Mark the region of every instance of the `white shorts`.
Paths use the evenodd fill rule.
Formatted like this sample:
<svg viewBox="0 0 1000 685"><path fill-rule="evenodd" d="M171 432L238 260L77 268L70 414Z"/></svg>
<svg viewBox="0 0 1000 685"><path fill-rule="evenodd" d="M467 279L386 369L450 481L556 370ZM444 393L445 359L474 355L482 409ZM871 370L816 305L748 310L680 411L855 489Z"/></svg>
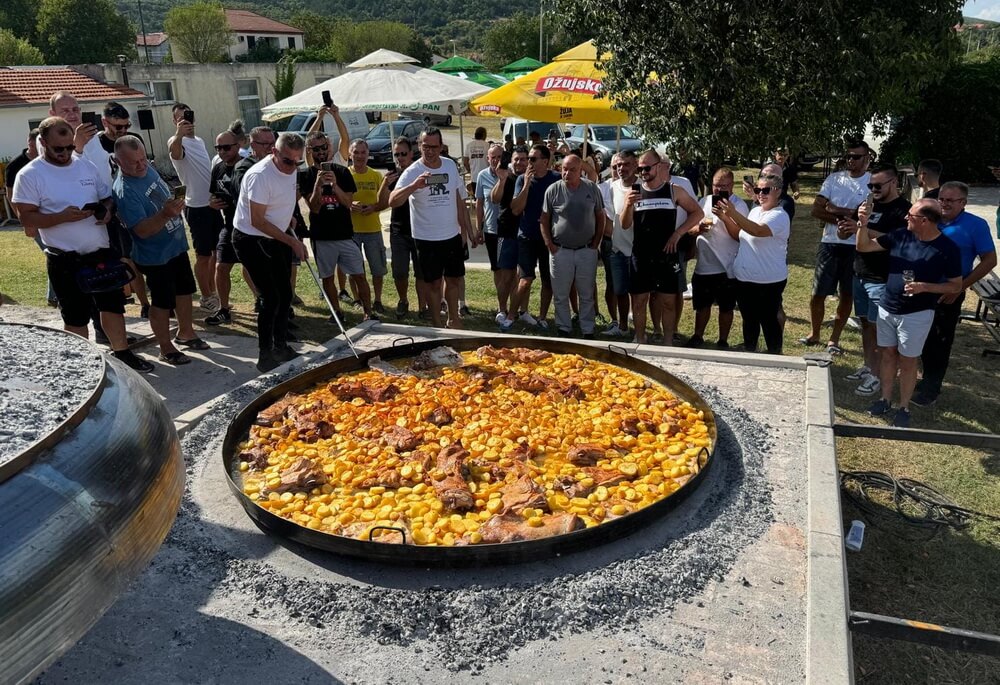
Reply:
<svg viewBox="0 0 1000 685"><path fill-rule="evenodd" d="M900 355L911 358L920 357L933 322L935 313L933 309L902 315L891 314L879 305L876 329L877 333L877 343L879 347L897 347Z"/></svg>
<svg viewBox="0 0 1000 685"><path fill-rule="evenodd" d="M364 274L364 265L360 247L352 238L343 240L321 240L313 242L313 249L320 278L328 278L333 276L338 263L346 275L359 275Z"/></svg>

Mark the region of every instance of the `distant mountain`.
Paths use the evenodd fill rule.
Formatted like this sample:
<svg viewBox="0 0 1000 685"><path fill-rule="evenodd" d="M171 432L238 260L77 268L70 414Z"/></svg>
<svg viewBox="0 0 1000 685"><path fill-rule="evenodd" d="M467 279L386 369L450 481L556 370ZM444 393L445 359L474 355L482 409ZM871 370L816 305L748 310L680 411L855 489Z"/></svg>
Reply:
<svg viewBox="0 0 1000 685"><path fill-rule="evenodd" d="M984 28L991 29L1000 27L1000 22L965 16L962 19L965 27L970 27L974 25L981 24Z"/></svg>

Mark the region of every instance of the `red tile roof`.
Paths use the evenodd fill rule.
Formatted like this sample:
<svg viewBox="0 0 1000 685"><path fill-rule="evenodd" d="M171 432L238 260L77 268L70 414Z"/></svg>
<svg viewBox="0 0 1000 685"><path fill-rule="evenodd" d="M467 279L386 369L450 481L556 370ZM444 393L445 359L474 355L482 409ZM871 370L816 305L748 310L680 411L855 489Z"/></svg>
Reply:
<svg viewBox="0 0 1000 685"><path fill-rule="evenodd" d="M136 45L140 47L144 45L151 47L155 47L160 45L168 40L168 34L161 32L156 32L154 33L148 33L144 36L141 34L137 34L136 39Z"/></svg>
<svg viewBox="0 0 1000 685"><path fill-rule="evenodd" d="M6 107L33 104L47 104L53 92L63 90L72 93L81 101L96 101L148 99L148 96L138 91L116 84L107 84L66 67L1 67L0 72L0 107Z"/></svg>
<svg viewBox="0 0 1000 685"><path fill-rule="evenodd" d="M268 18L247 10L226 9L225 12L229 26L234 32L241 33L304 34L304 31L291 26Z"/></svg>

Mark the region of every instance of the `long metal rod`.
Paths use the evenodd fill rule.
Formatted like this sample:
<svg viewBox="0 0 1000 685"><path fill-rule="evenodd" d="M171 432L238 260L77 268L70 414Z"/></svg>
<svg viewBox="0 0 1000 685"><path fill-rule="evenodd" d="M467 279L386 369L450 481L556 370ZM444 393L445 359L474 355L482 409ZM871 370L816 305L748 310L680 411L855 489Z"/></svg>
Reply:
<svg viewBox="0 0 1000 685"><path fill-rule="evenodd" d="M1000 449L1000 435L988 433L980 433L904 428L897 428L886 426L849 423L835 423L833 429L836 437L854 437L880 439L927 443L948 444L984 449Z"/></svg>
<svg viewBox="0 0 1000 685"><path fill-rule="evenodd" d="M311 263L307 254L307 258L303 260L329 309L337 325L340 329L349 347L356 358L360 358L358 353L344 327L318 276Z"/></svg>
<svg viewBox="0 0 1000 685"><path fill-rule="evenodd" d="M984 654L992 656L1000 656L1000 636L917 621L863 612L850 611L849 624L851 631L879 637L920 643L946 649Z"/></svg>

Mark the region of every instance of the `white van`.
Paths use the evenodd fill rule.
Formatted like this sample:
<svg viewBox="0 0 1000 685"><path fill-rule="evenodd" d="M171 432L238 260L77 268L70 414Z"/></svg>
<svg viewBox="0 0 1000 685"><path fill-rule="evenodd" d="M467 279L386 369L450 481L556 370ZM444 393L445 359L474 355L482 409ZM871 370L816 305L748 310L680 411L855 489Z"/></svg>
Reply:
<svg viewBox="0 0 1000 685"><path fill-rule="evenodd" d="M502 123L502 133L504 141L509 133L515 143L519 138L523 138L526 143L530 143L530 134L535 131L540 135L542 141L547 140L551 132L555 132L558 138L563 138L563 131L557 123L534 121L529 121L517 118L506 118Z"/></svg>
<svg viewBox="0 0 1000 685"><path fill-rule="evenodd" d="M299 112L268 123L276 133L285 132L292 132L297 133L305 137L315 121L317 112ZM344 122L348 132L349 141L358 138L365 138L369 131L369 125L365 112L357 111L341 111L340 115ZM336 124L331 115L327 114L324 118L322 129L327 135L332 144L332 148L335 152L340 146L340 136Z"/></svg>

